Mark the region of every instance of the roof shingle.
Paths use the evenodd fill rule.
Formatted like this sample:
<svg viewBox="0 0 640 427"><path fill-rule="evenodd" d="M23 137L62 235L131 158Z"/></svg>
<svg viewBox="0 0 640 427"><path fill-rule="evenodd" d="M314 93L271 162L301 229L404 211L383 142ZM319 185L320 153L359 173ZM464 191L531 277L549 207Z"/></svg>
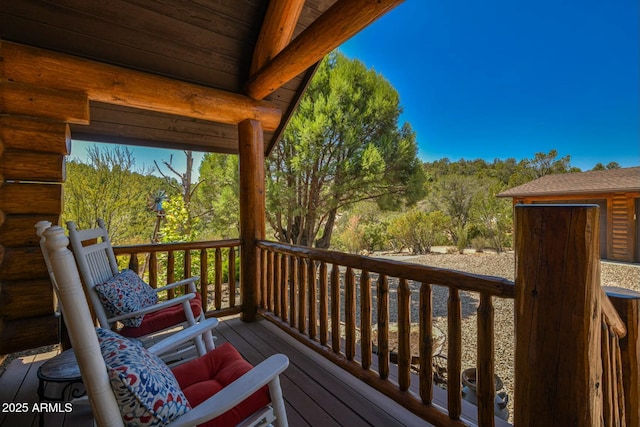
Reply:
<svg viewBox="0 0 640 427"><path fill-rule="evenodd" d="M548 175L502 192L496 196L501 197L541 196L548 195L602 193L619 192L640 191L640 167L632 167L597 171Z"/></svg>

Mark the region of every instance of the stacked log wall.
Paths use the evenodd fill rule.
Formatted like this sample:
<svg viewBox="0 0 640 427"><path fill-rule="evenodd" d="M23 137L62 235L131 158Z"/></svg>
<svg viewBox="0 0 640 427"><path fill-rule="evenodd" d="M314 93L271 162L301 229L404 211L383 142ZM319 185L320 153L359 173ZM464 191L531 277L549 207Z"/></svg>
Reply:
<svg viewBox="0 0 640 427"><path fill-rule="evenodd" d="M70 153L70 133L68 123L88 123L88 99L81 94L8 81L0 69L0 355L52 344L59 342L60 318L57 312L57 304L40 249L34 226L36 222L44 220L59 224L63 206L63 184L65 180L65 156ZM3 51L0 45L0 60Z"/></svg>

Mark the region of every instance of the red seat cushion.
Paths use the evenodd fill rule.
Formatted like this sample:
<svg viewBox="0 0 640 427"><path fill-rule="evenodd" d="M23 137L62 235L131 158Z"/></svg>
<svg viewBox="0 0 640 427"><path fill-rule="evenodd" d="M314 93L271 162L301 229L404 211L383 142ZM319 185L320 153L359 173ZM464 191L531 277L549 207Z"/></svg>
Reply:
<svg viewBox="0 0 640 427"><path fill-rule="evenodd" d="M141 337L179 324L186 321L186 317L181 303L179 305L168 307L159 311L150 313L144 315L141 325L138 327L124 327L118 331L121 335L129 337ZM196 292L196 297L189 301L195 318L197 318L202 313L202 301L200 295Z"/></svg>
<svg viewBox="0 0 640 427"><path fill-rule="evenodd" d="M196 406L234 381L247 372L252 369L252 365L242 358L235 348L226 342L199 358L176 367L172 370L183 392L192 408ZM199 426L202 427L219 427L234 426L268 404L270 400L268 386L265 386L235 407L218 417Z"/></svg>

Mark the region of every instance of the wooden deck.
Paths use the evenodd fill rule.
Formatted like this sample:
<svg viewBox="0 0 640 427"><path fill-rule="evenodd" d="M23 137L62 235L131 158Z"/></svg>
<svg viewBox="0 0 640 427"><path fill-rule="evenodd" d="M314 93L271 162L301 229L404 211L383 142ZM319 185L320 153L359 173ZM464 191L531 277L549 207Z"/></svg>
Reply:
<svg viewBox="0 0 640 427"><path fill-rule="evenodd" d="M290 425L294 427L303 426L429 426L425 422L376 391L372 389L285 334L267 320L248 324L235 318L222 321L216 331L217 343L229 342L237 348L250 363L255 364L275 353L284 353L290 358L290 365L281 378ZM0 416L0 427L38 426L38 413L33 410L33 404L37 402L37 368L56 353L48 353L15 359L0 379L0 401L2 405ZM49 413L44 415L44 426L91 427L90 408L76 404L70 413ZM17 403L27 403L27 413L17 413L8 406Z"/></svg>

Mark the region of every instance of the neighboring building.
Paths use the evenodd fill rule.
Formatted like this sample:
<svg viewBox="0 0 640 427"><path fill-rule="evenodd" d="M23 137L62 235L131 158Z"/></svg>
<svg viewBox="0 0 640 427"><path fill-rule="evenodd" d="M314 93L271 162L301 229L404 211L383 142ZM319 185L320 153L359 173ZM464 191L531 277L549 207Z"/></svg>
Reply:
<svg viewBox="0 0 640 427"><path fill-rule="evenodd" d="M513 204L551 203L568 204L578 204L585 203L600 205L600 255L602 259L632 262L640 262L640 167L632 167L591 172L548 175L500 193L497 197L513 197Z"/></svg>

